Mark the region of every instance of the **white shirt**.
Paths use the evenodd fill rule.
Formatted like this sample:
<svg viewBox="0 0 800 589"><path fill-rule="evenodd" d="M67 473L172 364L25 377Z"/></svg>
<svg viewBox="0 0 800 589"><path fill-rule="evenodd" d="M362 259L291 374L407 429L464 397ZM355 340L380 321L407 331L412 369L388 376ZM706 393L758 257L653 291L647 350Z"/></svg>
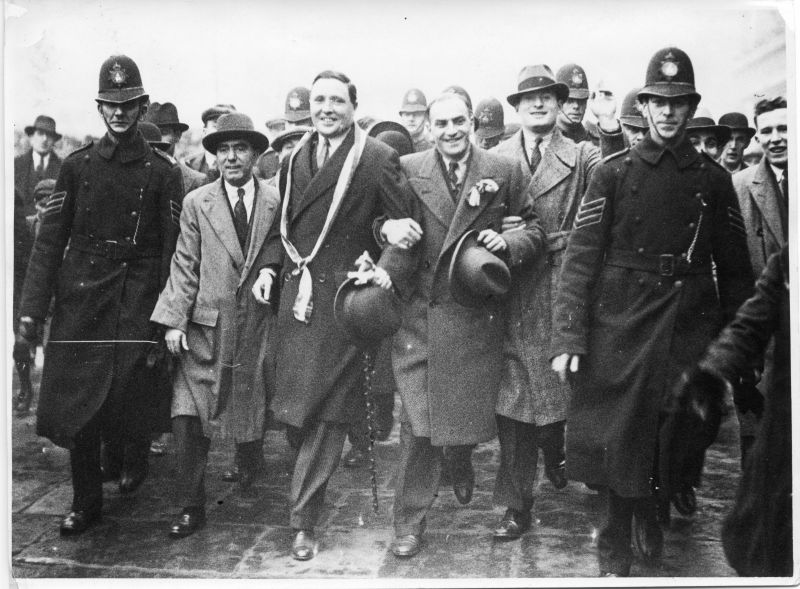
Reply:
<svg viewBox="0 0 800 589"><path fill-rule="evenodd" d="M328 159L330 159L341 144L342 144L348 133L346 132L334 137L327 138L330 145L328 153ZM319 162L324 151L325 141L326 137L318 133L317 150L316 155L318 163Z"/></svg>
<svg viewBox="0 0 800 589"><path fill-rule="evenodd" d="M32 151L34 167L35 170L39 165L41 161L43 170L47 169L50 155L49 151L45 156L40 155L37 151Z"/></svg>
<svg viewBox="0 0 800 589"><path fill-rule="evenodd" d="M532 132L523 127L522 130L523 131L524 145L529 158L531 150L535 144L536 138ZM554 127L551 131L542 137L539 146L540 155L543 156L551 141L552 140Z"/></svg>
<svg viewBox="0 0 800 589"><path fill-rule="evenodd" d="M789 173L787 168L782 169L769 164L773 171L774 175L779 187L781 186L781 182L785 174Z"/></svg>
<svg viewBox="0 0 800 589"><path fill-rule="evenodd" d="M234 210L235 206L238 201L238 189L243 188L245 192L243 199L247 215L248 223L252 213L255 195L255 183L252 177L243 187L236 187L226 181L224 181L226 193L232 210Z"/></svg>

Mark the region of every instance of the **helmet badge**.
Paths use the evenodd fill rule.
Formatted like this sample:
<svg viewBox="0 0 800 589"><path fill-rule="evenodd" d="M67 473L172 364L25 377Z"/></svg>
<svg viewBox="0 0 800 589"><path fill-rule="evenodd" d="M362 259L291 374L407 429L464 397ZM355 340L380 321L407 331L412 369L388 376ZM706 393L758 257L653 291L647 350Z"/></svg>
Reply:
<svg viewBox="0 0 800 589"><path fill-rule="evenodd" d="M417 93L413 91L409 93L407 98L409 103L415 103L419 101L419 97L418 97Z"/></svg>
<svg viewBox="0 0 800 589"><path fill-rule="evenodd" d="M679 69L674 56L670 51L664 58L661 63L661 72L667 79L669 81L677 75Z"/></svg>
<svg viewBox="0 0 800 589"><path fill-rule="evenodd" d="M290 108L294 110L296 110L301 106L301 102L299 96L295 93L293 93L289 98L288 103Z"/></svg>
<svg viewBox="0 0 800 589"><path fill-rule="evenodd" d="M110 68L108 77L111 82L121 88L125 83L128 77L126 70L116 61L113 66Z"/></svg>
<svg viewBox="0 0 800 589"><path fill-rule="evenodd" d="M572 76L572 82L574 86L578 86L582 85L584 81L584 77L582 73L577 69L573 69Z"/></svg>

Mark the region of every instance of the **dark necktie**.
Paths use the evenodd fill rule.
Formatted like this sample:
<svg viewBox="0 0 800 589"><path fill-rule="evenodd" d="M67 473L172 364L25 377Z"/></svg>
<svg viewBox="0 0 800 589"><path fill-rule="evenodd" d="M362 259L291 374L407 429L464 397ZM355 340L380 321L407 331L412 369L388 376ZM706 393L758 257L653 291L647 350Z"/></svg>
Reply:
<svg viewBox="0 0 800 589"><path fill-rule="evenodd" d="M238 200L234 208L234 219L236 232L242 251L244 251L248 230L248 224L246 208L243 199L245 192L243 188L238 188L237 192Z"/></svg>
<svg viewBox="0 0 800 589"><path fill-rule="evenodd" d="M330 149L330 141L325 137L321 154L318 158L318 169L321 169L329 159Z"/></svg>
<svg viewBox="0 0 800 589"><path fill-rule="evenodd" d="M44 158L40 157L36 166L35 167L35 172L37 176L41 176L43 174L44 170Z"/></svg>
<svg viewBox="0 0 800 589"><path fill-rule="evenodd" d="M457 173L459 165L457 162L450 162L448 166L448 180L450 185L451 195L456 201L460 190L458 175Z"/></svg>
<svg viewBox="0 0 800 589"><path fill-rule="evenodd" d="M531 150L529 164L532 175L536 170L541 161L541 157L540 145L542 141L542 138L536 137L534 145Z"/></svg>
<svg viewBox="0 0 800 589"><path fill-rule="evenodd" d="M788 172L788 168L783 170L782 177L780 181L780 189L782 193L781 212L781 221L784 238L788 240L788 220L789 198Z"/></svg>

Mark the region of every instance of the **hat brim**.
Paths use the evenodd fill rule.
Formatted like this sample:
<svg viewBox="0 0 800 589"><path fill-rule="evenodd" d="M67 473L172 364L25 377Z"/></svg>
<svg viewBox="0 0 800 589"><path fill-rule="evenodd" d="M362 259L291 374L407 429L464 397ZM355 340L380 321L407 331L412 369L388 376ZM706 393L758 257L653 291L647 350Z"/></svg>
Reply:
<svg viewBox="0 0 800 589"><path fill-rule="evenodd" d="M721 146L725 144L730 140L732 133L731 129L729 127L722 125L703 125L705 126L686 127L686 133L690 134L694 131L709 131L714 134Z"/></svg>
<svg viewBox="0 0 800 589"><path fill-rule="evenodd" d="M169 127L176 128L182 133L189 129L189 125L179 122L160 122L158 123L153 123L160 129Z"/></svg>
<svg viewBox="0 0 800 589"><path fill-rule="evenodd" d="M29 136L33 134L35 130L39 130L45 133L54 137L56 142L57 141L64 137L60 134L50 130L35 125L33 126L26 126L24 129L25 134Z"/></svg>
<svg viewBox="0 0 800 589"><path fill-rule="evenodd" d="M169 148L170 148L171 144L168 142L162 142L148 141L148 144L152 147L154 147L166 153Z"/></svg>
<svg viewBox="0 0 800 589"><path fill-rule="evenodd" d="M646 120L642 117L632 116L620 116L620 123L626 125L638 128L645 129L649 129L649 125Z"/></svg>
<svg viewBox="0 0 800 589"><path fill-rule="evenodd" d="M294 138L300 139L304 135L312 128L295 128L281 133L274 138L271 144L273 150L277 152L281 151L286 142Z"/></svg>
<svg viewBox="0 0 800 589"><path fill-rule="evenodd" d="M464 284L457 269L458 262L463 251L468 247L479 246L477 239L480 232L474 229L466 232L459 240L455 247L452 255L448 272L448 283L451 296L455 302L465 307L472 308L478 308L484 305L487 299L483 297L473 294L471 290Z"/></svg>
<svg viewBox="0 0 800 589"><path fill-rule="evenodd" d="M543 90L554 89L558 100L565 101L569 96L569 89L567 85L559 82L556 82L538 87L529 88L512 94L507 96L507 100L510 105L516 108L520 100L524 95Z"/></svg>
<svg viewBox="0 0 800 589"><path fill-rule="evenodd" d="M305 120L311 118L310 111L295 111L290 113L286 113L284 118L289 122L294 123Z"/></svg>
<svg viewBox="0 0 800 589"><path fill-rule="evenodd" d="M498 136L502 136L505 132L505 128L500 128L479 126L475 133L476 137L480 139L490 139Z"/></svg>
<svg viewBox="0 0 800 589"><path fill-rule="evenodd" d="M100 103L101 102L120 104L139 98L149 99L149 96L142 87L133 87L123 89L100 92L95 100Z"/></svg>
<svg viewBox="0 0 800 589"><path fill-rule="evenodd" d="M666 83L664 84L655 84L642 88L637 94L637 99L643 98L647 96L656 96L670 98L685 96L695 97L698 102L702 98L700 94L696 92L693 86L685 83Z"/></svg>
<svg viewBox="0 0 800 589"><path fill-rule="evenodd" d="M202 140L203 147L210 153L216 153L217 148L220 143L226 141L240 139L244 140L250 143L256 152L260 154L267 150L269 146L269 139L263 134L254 130L232 130L216 131L205 136Z"/></svg>
<svg viewBox="0 0 800 589"><path fill-rule="evenodd" d="M426 112L428 107L421 105L416 105L408 105L401 108L398 112L401 116L404 113L409 113Z"/></svg>
<svg viewBox="0 0 800 589"><path fill-rule="evenodd" d="M582 100L590 98L590 90L583 88L570 88L569 91L568 98L573 99L580 99Z"/></svg>
<svg viewBox="0 0 800 589"><path fill-rule="evenodd" d="M731 130L731 134L734 131L742 131L746 133L748 137L748 139L752 139L756 134L756 129L748 127L733 127L726 125L721 125L727 127Z"/></svg>

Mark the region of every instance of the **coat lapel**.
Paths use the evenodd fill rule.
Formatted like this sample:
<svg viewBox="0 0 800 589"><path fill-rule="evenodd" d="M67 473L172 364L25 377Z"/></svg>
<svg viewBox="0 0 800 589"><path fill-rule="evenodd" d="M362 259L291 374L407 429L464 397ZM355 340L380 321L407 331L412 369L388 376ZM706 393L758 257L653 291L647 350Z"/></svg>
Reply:
<svg viewBox="0 0 800 589"><path fill-rule="evenodd" d="M304 147L297 155L294 166L298 166L298 159L302 158L300 165L307 167L310 180L296 209L293 213L292 220L296 219L308 206L331 189L337 182L344 162L354 142L354 130L351 129L347 136L325 165L311 178L310 159L316 155L312 150L312 140L308 141Z"/></svg>
<svg viewBox="0 0 800 589"><path fill-rule="evenodd" d="M534 200L543 195L571 174L576 164L576 156L571 144L566 141L559 130L555 129L549 145L545 151L540 163L532 177L529 190Z"/></svg>
<svg viewBox="0 0 800 589"><path fill-rule="evenodd" d="M441 252L442 254L465 233L495 197L496 193L485 193L481 195L479 206L472 207L467 203L468 195L471 189L479 180L492 177L491 170L486 169L486 160L481 150L473 146L470 164L463 185L456 210L449 227ZM498 184L502 184L501 180L493 178Z"/></svg>
<svg viewBox="0 0 800 589"><path fill-rule="evenodd" d="M240 287L246 279L257 257L272 223L275 213L277 207L278 201L273 199L268 199L265 181L256 179L257 193L252 214L253 216L253 221L251 229L249 247L238 285Z"/></svg>
<svg viewBox="0 0 800 589"><path fill-rule="evenodd" d="M236 264L241 267L245 260L236 233L226 196L222 188L222 179L214 182L214 189L207 194L200 208L206 216L215 232L229 254Z"/></svg>
<svg viewBox="0 0 800 589"><path fill-rule="evenodd" d="M772 234L774 240L778 243L782 243L782 231L780 218L780 214L777 208L776 184L771 172L767 168L768 164L765 157L760 164L753 177L751 191L756 206L764 219L769 230Z"/></svg>
<svg viewBox="0 0 800 589"><path fill-rule="evenodd" d="M449 228L456 210L456 205L450 196L449 189L438 165L436 149L428 151L424 160L421 165L417 175L412 177L409 181L418 197L444 227Z"/></svg>

